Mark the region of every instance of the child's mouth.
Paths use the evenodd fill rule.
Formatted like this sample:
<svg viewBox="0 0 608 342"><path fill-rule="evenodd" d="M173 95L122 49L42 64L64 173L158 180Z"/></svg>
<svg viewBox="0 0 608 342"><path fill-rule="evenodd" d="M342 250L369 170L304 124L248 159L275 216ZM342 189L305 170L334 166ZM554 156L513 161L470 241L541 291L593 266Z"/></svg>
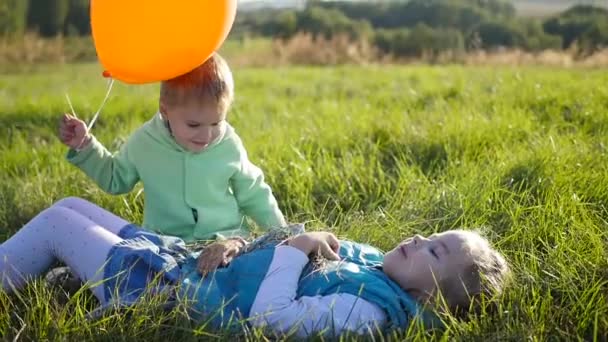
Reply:
<svg viewBox="0 0 608 342"><path fill-rule="evenodd" d="M207 143L192 141L192 145L193 144L198 147L200 148L205 147L209 144Z"/></svg>

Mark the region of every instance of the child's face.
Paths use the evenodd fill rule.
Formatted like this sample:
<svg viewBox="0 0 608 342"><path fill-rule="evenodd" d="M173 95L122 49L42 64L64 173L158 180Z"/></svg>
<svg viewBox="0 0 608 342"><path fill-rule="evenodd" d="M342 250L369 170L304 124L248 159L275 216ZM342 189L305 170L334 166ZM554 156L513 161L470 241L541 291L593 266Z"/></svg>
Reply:
<svg viewBox="0 0 608 342"><path fill-rule="evenodd" d="M471 264L471 257L465 248L473 237L462 231L448 231L446 232L432 235L427 238L417 235L404 241L385 255L383 265L384 272L404 289L419 299L430 298L435 291L437 282L450 276L462 274L465 268Z"/></svg>
<svg viewBox="0 0 608 342"><path fill-rule="evenodd" d="M206 101L202 104L195 101L169 107L165 106L161 103L160 108L163 115L168 121L174 138L179 145L191 152L200 152L207 148L215 139L219 137L222 131L226 114L220 110L216 101Z"/></svg>

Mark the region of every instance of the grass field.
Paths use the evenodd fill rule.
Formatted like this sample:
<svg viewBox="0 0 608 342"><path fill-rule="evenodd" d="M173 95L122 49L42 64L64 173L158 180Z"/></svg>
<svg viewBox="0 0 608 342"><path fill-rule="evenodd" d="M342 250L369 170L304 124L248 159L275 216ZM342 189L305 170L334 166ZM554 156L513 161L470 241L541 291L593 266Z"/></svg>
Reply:
<svg viewBox="0 0 608 342"><path fill-rule="evenodd" d="M465 323L451 323L443 333L427 334L415 328L406 333L411 338L482 340L508 339L513 340L607 340L608 334L608 88L605 71L584 69L439 67L344 67L330 68L235 69L238 95L229 119L247 145L251 159L264 170L282 208L291 221L309 221L309 229L327 228L339 235L388 249L405 237L460 227L480 229L508 257L515 273L514 283L496 312ZM106 84L93 64L42 68L35 73L0 75L0 242L44 208L66 196L81 196L136 222L141 221L143 197L132 194L115 198L105 194L63 158L67 151L54 136L59 115L68 110L64 94L68 91L79 116L89 118L103 98ZM233 339L224 333L214 335L175 316L167 317L152 310L143 309L128 317L119 315L93 322L85 320L85 311L95 307L90 296L79 292L66 304L57 303L54 294L37 283L16 297L0 293L0 335L3 339L46 340L171 340L219 337ZM155 112L157 86L128 86L117 84L93 133L112 150L118 147L129 133ZM259 332L242 331L240 339L263 339Z"/></svg>

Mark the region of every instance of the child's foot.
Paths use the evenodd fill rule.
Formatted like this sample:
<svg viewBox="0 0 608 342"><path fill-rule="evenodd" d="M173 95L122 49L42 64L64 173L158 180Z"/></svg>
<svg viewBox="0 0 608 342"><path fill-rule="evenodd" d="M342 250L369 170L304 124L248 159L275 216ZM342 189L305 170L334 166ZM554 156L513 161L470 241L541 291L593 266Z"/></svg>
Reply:
<svg viewBox="0 0 608 342"><path fill-rule="evenodd" d="M62 267L57 267L50 270L45 276L45 280L49 286L59 288L63 290L68 296L74 293L79 290L82 285L82 283L80 279L72 273L70 268L66 266Z"/></svg>

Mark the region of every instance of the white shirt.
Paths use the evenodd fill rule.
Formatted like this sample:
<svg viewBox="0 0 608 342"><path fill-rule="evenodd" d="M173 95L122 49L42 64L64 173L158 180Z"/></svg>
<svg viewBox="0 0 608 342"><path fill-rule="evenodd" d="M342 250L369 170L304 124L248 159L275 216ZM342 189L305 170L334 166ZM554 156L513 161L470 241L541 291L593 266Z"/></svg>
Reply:
<svg viewBox="0 0 608 342"><path fill-rule="evenodd" d="M276 248L268 271L259 289L250 311L250 324L254 327L266 327L276 334L281 335L293 334L298 337L309 337L321 332L327 333L334 336L348 331L360 334L380 332L387 320L385 312L378 306L359 297L350 294L340 293L323 296L303 296L296 299L298 283L302 270L309 261L308 257L299 249L289 246L280 246Z"/></svg>

